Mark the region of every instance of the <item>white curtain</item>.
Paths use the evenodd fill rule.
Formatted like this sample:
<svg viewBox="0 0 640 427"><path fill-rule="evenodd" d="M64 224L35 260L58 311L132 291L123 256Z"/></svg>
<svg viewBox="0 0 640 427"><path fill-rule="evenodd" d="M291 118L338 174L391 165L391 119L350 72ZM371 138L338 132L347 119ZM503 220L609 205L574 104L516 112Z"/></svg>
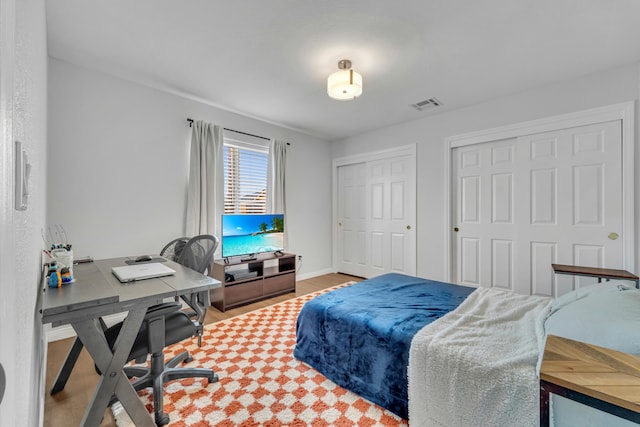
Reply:
<svg viewBox="0 0 640 427"><path fill-rule="evenodd" d="M186 236L191 237L203 234L210 234L219 235L219 223L222 212L223 198L223 127L202 121L193 121L192 129L186 219Z"/></svg>
<svg viewBox="0 0 640 427"><path fill-rule="evenodd" d="M268 163L267 176L267 193L266 208L268 213L280 213L285 214L285 180L286 158L286 151L287 143L273 138L270 142Z"/></svg>
<svg viewBox="0 0 640 427"><path fill-rule="evenodd" d="M273 138L270 142L267 173L267 191L266 208L268 213L285 214L285 183L286 157L286 151L287 143ZM284 228L285 228L284 239L284 244L285 250L288 246L287 219L285 215Z"/></svg>

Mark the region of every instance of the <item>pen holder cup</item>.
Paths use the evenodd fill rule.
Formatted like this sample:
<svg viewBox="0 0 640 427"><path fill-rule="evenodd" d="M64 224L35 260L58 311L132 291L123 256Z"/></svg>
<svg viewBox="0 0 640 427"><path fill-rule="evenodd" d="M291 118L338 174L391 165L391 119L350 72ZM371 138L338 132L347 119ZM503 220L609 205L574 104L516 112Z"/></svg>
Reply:
<svg viewBox="0 0 640 427"><path fill-rule="evenodd" d="M73 279L73 250L61 249L55 249L51 251L52 256L57 260L58 265L60 269L67 267L69 269L69 273L68 277L63 277L63 282L71 282Z"/></svg>

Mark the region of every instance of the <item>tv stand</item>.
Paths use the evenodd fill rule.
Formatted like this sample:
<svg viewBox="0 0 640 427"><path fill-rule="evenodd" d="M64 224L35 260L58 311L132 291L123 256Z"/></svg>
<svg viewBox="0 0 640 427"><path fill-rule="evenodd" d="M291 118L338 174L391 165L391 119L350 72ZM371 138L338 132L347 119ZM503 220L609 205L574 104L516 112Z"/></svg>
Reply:
<svg viewBox="0 0 640 427"><path fill-rule="evenodd" d="M245 258L232 260L228 258L214 261L213 265L212 276L221 282L222 286L211 291L211 305L223 312L231 308L279 295L290 292L295 292L296 254L284 253L278 255L272 253L258 255L249 259Z"/></svg>

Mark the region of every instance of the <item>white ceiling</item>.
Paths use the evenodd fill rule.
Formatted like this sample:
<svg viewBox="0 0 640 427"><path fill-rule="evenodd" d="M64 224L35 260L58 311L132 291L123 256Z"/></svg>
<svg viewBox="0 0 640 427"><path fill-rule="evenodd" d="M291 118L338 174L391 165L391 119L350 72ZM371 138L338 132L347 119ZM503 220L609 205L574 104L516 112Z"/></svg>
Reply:
<svg viewBox="0 0 640 427"><path fill-rule="evenodd" d="M195 98L219 107L332 140L395 124L418 119L437 112L418 112L409 105L435 96L444 104L437 111L445 111L622 65L640 62L640 1L632 0L197 0L47 0L48 50L52 57ZM364 94L354 101L335 101L326 96L326 78L343 58L352 60L354 69L363 75Z"/></svg>

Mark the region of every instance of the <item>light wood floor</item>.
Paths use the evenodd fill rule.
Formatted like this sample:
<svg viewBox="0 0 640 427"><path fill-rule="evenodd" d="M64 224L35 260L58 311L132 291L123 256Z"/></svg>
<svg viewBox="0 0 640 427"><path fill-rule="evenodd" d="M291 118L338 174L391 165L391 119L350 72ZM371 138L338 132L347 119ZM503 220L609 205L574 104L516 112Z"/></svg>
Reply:
<svg viewBox="0 0 640 427"><path fill-rule="evenodd" d="M99 378L94 369L93 361L84 348L66 385L65 389L53 396L48 393L72 342L71 338L49 343L48 348L45 394L44 427L76 426L80 424L87 406L91 400L94 391ZM212 307L209 308L205 320L206 324L212 323L270 305L349 281L362 279L342 274L330 274L296 282L296 293L290 293L227 311L223 313ZM105 412L101 426L113 427L116 425L110 409Z"/></svg>

